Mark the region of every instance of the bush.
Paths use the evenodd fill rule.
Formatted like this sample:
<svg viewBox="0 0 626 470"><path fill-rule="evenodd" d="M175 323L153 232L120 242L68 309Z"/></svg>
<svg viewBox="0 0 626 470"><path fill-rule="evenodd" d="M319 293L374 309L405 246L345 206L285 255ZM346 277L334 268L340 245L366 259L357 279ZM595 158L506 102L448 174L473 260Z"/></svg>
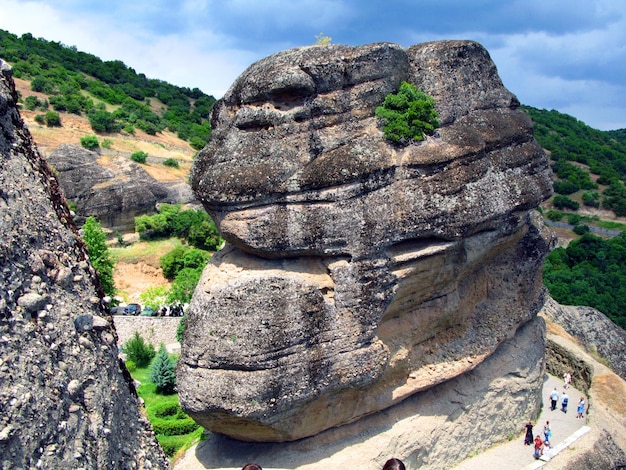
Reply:
<svg viewBox="0 0 626 470"><path fill-rule="evenodd" d="M164 394L171 394L175 392L176 383L175 366L170 358L164 345L162 343L152 365L150 379L156 386L157 393Z"/></svg>
<svg viewBox="0 0 626 470"><path fill-rule="evenodd" d="M196 430L199 426L192 418L188 417L184 419L174 419L176 420L155 418L151 422L154 432L157 434L168 436L172 436L188 434Z"/></svg>
<svg viewBox="0 0 626 470"><path fill-rule="evenodd" d="M577 225L578 225L581 219L581 216L577 214L568 214L567 220L568 218L568 224L576 226Z"/></svg>
<svg viewBox="0 0 626 470"><path fill-rule="evenodd" d="M35 115L34 119L38 124L42 125L45 123L45 119L44 115L38 114L39 115Z"/></svg>
<svg viewBox="0 0 626 470"><path fill-rule="evenodd" d="M48 127L61 127L61 120L60 116L57 112L53 111L48 111L47 113L46 111L44 118L45 122Z"/></svg>
<svg viewBox="0 0 626 470"><path fill-rule="evenodd" d="M163 163L163 165L174 168L179 168L179 161L173 158L167 158Z"/></svg>
<svg viewBox="0 0 626 470"><path fill-rule="evenodd" d="M132 338L122 345L122 349L126 354L128 359L134 362L137 367L146 367L154 357L156 353L153 345L145 342L138 332L135 332Z"/></svg>
<svg viewBox="0 0 626 470"><path fill-rule="evenodd" d="M135 162L142 164L146 163L146 162L148 155L146 152L140 151L139 151L132 153L130 158Z"/></svg>
<svg viewBox="0 0 626 470"><path fill-rule="evenodd" d="M182 343L182 341L184 333L186 326L186 316L181 317L181 318L177 327L176 334L176 338L179 343Z"/></svg>
<svg viewBox="0 0 626 470"><path fill-rule="evenodd" d="M426 135L432 135L439 125L438 116L433 98L418 90L411 84L403 81L397 94L390 94L386 96L382 105L376 108L375 115L382 120L385 138L395 143L405 145L412 141L422 141Z"/></svg>
<svg viewBox="0 0 626 470"><path fill-rule="evenodd" d="M586 233L590 232L590 227L587 225L576 225L573 230L575 234L582 236L583 235Z"/></svg>
<svg viewBox="0 0 626 470"><path fill-rule="evenodd" d="M104 138L101 144L102 147L106 149L110 149L111 148L113 143L112 139L106 138Z"/></svg>
<svg viewBox="0 0 626 470"><path fill-rule="evenodd" d="M134 361L130 360L125 361L125 365L128 371L131 372L135 371L137 368L137 367Z"/></svg>
<svg viewBox="0 0 626 470"><path fill-rule="evenodd" d="M573 210L578 210L580 205L578 202L571 199L566 196L556 195L553 200L553 204L557 209L561 209L566 208Z"/></svg>
<svg viewBox="0 0 626 470"><path fill-rule="evenodd" d="M549 210L546 215L546 217L550 220L554 222L558 222L561 221L564 215L562 212L554 210Z"/></svg>
<svg viewBox="0 0 626 470"><path fill-rule="evenodd" d="M82 147L90 150L95 150L93 149L99 148L99 143L98 138L94 135L87 135L89 136L84 136L80 138L80 142Z"/></svg>

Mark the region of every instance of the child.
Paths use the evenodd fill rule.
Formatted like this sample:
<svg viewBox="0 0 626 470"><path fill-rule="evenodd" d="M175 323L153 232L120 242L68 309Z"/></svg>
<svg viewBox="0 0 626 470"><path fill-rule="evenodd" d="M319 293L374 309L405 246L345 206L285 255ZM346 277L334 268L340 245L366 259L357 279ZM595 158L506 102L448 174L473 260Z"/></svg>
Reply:
<svg viewBox="0 0 626 470"><path fill-rule="evenodd" d="M543 452L543 448L544 446L543 441L539 435L537 435L534 441L534 455L535 459L539 459Z"/></svg>

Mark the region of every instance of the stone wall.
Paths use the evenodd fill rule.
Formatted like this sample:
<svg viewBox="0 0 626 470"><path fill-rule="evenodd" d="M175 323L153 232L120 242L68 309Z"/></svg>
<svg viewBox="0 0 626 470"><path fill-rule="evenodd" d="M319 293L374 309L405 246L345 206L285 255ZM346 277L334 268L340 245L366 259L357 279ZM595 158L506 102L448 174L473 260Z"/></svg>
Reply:
<svg viewBox="0 0 626 470"><path fill-rule="evenodd" d="M118 345L120 347L138 331L141 336L148 342L152 344L157 348L163 343L167 346L170 352L178 351L180 347L176 339L176 331L180 321L181 317L157 317L135 316L123 316L115 315L113 317L118 336Z"/></svg>

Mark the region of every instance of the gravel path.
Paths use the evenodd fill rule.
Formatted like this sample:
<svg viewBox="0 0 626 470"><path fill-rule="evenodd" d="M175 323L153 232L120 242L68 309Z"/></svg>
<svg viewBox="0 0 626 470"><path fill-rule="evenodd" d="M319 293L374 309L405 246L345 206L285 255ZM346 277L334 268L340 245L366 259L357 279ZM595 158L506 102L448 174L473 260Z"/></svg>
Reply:
<svg viewBox="0 0 626 470"><path fill-rule="evenodd" d="M551 441L552 446L556 447L587 424L586 413L583 419L577 419L576 409L579 399L584 394L570 386L567 390L569 400L568 413L560 412L560 399L556 410L551 412L549 396L555 386L560 395L563 391L563 381L547 374L543 389L544 404L533 430L535 435L539 434L543 437L543 427L546 421L549 420L553 435ZM490 449L472 458L453 468L453 470L518 469L530 469L539 468L547 463L542 461L536 461L533 456L534 446L524 446L524 431L518 437L509 442L497 445ZM525 423L520 423L520 431L524 430ZM558 461L560 456L556 455L553 460ZM588 397L584 398L588 403ZM546 468L550 468L548 463Z"/></svg>

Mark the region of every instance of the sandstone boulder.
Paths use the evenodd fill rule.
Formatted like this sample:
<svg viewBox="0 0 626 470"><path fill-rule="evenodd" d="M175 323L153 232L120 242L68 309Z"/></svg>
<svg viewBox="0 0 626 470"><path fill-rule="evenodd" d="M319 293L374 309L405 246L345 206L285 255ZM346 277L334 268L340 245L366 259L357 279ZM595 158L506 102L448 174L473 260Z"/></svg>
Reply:
<svg viewBox="0 0 626 470"><path fill-rule="evenodd" d="M138 164L129 159L129 155L113 154L104 156L97 153L72 144L62 144L53 151L48 158L49 163L55 168L59 182L66 197L76 204L76 221L80 224L88 216L96 216L103 226L112 230L124 232L135 229L134 218L140 215L153 213L157 204L162 202L173 203L188 202L194 200L188 185L177 182L168 184L159 182L152 177Z"/></svg>
<svg viewBox="0 0 626 470"><path fill-rule="evenodd" d="M535 315L543 303L542 260L554 241L533 209L551 194L551 173L543 151L533 138L531 121L519 108L517 98L504 88L485 49L470 41L443 41L404 48L386 43L363 46L312 46L281 52L255 63L241 75L214 108L212 140L197 158L192 171L192 187L229 244L209 262L191 302L178 370L181 405L204 427L242 440L281 441L300 439L383 410L413 395L474 369ZM437 133L424 142L403 147L388 144L373 113L388 93L395 92L403 80L414 84L434 97L443 122ZM536 390L529 383L527 399L533 399Z"/></svg>
<svg viewBox="0 0 626 470"><path fill-rule="evenodd" d="M18 112L18 99L9 67L0 60L0 408L0 469L44 468L48 469L169 468L169 463L158 444L147 420L141 413L131 377L119 360L115 331L100 299L102 293L87 255L86 247L80 239L54 173L38 152Z"/></svg>

